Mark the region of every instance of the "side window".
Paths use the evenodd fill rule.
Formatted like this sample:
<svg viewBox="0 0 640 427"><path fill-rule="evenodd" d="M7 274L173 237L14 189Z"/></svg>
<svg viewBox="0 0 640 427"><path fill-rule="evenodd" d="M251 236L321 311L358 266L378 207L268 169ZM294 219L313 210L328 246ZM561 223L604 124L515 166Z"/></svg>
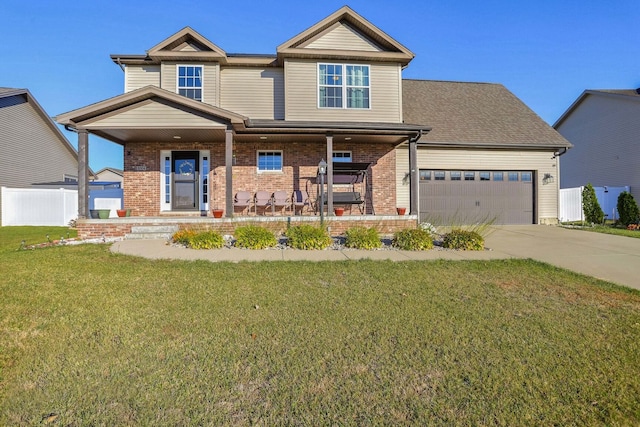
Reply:
<svg viewBox="0 0 640 427"><path fill-rule="evenodd" d="M334 151L332 155L333 161L334 162L352 162L352 155L351 151Z"/></svg>
<svg viewBox="0 0 640 427"><path fill-rule="evenodd" d="M257 158L258 172L281 172L283 164L282 151L258 151Z"/></svg>

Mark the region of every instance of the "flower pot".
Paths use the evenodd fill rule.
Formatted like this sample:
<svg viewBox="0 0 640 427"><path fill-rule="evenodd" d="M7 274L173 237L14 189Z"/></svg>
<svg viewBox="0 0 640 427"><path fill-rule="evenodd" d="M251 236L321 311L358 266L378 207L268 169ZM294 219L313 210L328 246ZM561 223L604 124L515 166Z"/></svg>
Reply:
<svg viewBox="0 0 640 427"><path fill-rule="evenodd" d="M93 219L97 219L101 218L99 216L98 210L92 209L94 210L90 210L90 218Z"/></svg>
<svg viewBox="0 0 640 427"><path fill-rule="evenodd" d="M126 209L126 215L124 216L129 217L131 216L131 209Z"/></svg>
<svg viewBox="0 0 640 427"><path fill-rule="evenodd" d="M123 209L119 209L115 212L117 212L118 217L123 217L127 216L127 210Z"/></svg>
<svg viewBox="0 0 640 427"><path fill-rule="evenodd" d="M397 210L397 214L403 216L401 215L405 215L406 211L406 208L404 207L398 207Z"/></svg>
<svg viewBox="0 0 640 427"><path fill-rule="evenodd" d="M344 212L344 208L334 208L334 212L336 216L343 216Z"/></svg>
<svg viewBox="0 0 640 427"><path fill-rule="evenodd" d="M100 219L108 219L110 215L110 209L98 209L98 214Z"/></svg>
<svg viewBox="0 0 640 427"><path fill-rule="evenodd" d="M212 211L214 218L222 218L224 211L221 209L213 209Z"/></svg>

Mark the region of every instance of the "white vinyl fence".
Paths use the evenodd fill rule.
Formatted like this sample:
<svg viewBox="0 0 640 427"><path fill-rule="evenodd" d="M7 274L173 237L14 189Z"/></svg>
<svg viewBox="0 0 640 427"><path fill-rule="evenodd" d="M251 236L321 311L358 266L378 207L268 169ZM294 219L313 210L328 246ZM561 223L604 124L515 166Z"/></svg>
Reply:
<svg viewBox="0 0 640 427"><path fill-rule="evenodd" d="M578 187L576 188L560 189L560 198L559 202L560 208L560 213L559 218L561 222L576 221L580 221L584 220L584 216L582 208L582 192L584 187ZM625 191L630 192L630 186L616 187L611 187L605 186L603 187L594 187L597 199L607 219L617 220L619 217L617 210L617 201L619 194Z"/></svg>
<svg viewBox="0 0 640 427"><path fill-rule="evenodd" d="M78 201L77 190L59 189L44 189L12 188L2 187L1 191L2 209L2 226L17 226L21 225L38 226L63 226L68 225L70 221L77 218L78 208Z"/></svg>

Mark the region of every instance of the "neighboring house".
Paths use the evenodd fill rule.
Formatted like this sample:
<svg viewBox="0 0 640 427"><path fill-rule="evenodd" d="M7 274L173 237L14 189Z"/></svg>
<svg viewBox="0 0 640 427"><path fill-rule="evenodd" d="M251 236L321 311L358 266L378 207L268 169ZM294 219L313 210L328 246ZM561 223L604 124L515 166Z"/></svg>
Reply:
<svg viewBox="0 0 640 427"><path fill-rule="evenodd" d="M575 146L562 158L561 183L562 188L570 188L583 186L589 183L596 187L610 186L615 187L630 186L630 191L636 200L640 200L640 89L636 90L586 90L578 98L556 122L553 127Z"/></svg>
<svg viewBox="0 0 640 427"><path fill-rule="evenodd" d="M473 216L464 214L465 220L474 220L477 215L491 216L501 223L557 222L558 187L547 176L557 176L557 152L570 145L502 86L402 80L402 71L415 56L411 51L346 6L277 47L274 55L229 54L188 26L140 55L114 54L110 58L124 70L124 94L57 116L58 123L77 129L79 148L88 145L88 132L124 146L124 202L138 216L208 212L212 207L224 207L227 217L234 214L233 197L239 191L305 190L316 200L318 162L327 159L327 185L335 191L349 190L347 171L357 176L358 188L366 200L365 214L395 214L398 206L409 207L412 214L448 221L452 215L471 206ZM334 192L327 192L328 212L333 212ZM453 203L432 204L428 198L449 198ZM516 207L507 206L517 196Z"/></svg>
<svg viewBox="0 0 640 427"><path fill-rule="evenodd" d="M29 188L33 183L49 181L76 181L78 172L77 152L27 89L0 88L0 186L16 188Z"/></svg>
<svg viewBox="0 0 640 427"><path fill-rule="evenodd" d="M106 167L95 173L95 180L103 182L116 182L123 183L123 171L115 168Z"/></svg>

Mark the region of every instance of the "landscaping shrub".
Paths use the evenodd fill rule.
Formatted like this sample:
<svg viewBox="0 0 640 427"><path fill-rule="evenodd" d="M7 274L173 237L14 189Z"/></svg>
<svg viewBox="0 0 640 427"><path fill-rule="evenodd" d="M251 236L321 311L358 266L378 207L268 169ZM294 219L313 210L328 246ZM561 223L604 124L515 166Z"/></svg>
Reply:
<svg viewBox="0 0 640 427"><path fill-rule="evenodd" d="M640 212L638 206L633 196L628 192L624 191L618 196L617 203L617 208L619 216L619 222L625 226L629 226L631 224L635 224L639 222Z"/></svg>
<svg viewBox="0 0 640 427"><path fill-rule="evenodd" d="M445 235L443 241L443 247L451 249L468 250L484 250L484 238L479 234L477 232L459 229L455 229Z"/></svg>
<svg viewBox="0 0 640 427"><path fill-rule="evenodd" d="M358 226L348 229L345 233L346 236L345 247L349 248L364 249L374 249L379 248L383 245L375 228L367 228Z"/></svg>
<svg viewBox="0 0 640 427"><path fill-rule="evenodd" d="M223 237L218 233L214 231L205 231L196 234L195 236L191 238L188 246L193 249L218 249L223 247L225 242Z"/></svg>
<svg viewBox="0 0 640 427"><path fill-rule="evenodd" d="M324 249L331 245L332 240L325 230L306 224L302 225L290 227L286 232L286 235L288 239L288 243L291 248L308 250L313 249Z"/></svg>
<svg viewBox="0 0 640 427"><path fill-rule="evenodd" d="M193 230L189 229L183 229L185 230L180 230L173 234L172 238L172 242L182 244L186 246L189 246L189 244L192 238L196 236L197 233Z"/></svg>
<svg viewBox="0 0 640 427"><path fill-rule="evenodd" d="M277 246L277 240L273 233L267 229L263 227L251 225L242 226L235 229L234 236L236 238L235 245L236 247L252 249L262 249Z"/></svg>
<svg viewBox="0 0 640 427"><path fill-rule="evenodd" d="M193 230L185 229L186 230L181 230L175 233L172 237L173 242L179 243L193 249L216 249L221 248L224 244L224 239L220 234L214 231L209 231L197 232Z"/></svg>
<svg viewBox="0 0 640 427"><path fill-rule="evenodd" d="M584 188L582 192L582 206L586 221L590 223L597 224L602 224L604 220L604 213L602 210L596 197L595 191L592 185L589 182Z"/></svg>
<svg viewBox="0 0 640 427"><path fill-rule="evenodd" d="M406 229L395 232L392 244L395 247L402 250L428 250L433 248L433 241L430 232L420 228L416 229Z"/></svg>

